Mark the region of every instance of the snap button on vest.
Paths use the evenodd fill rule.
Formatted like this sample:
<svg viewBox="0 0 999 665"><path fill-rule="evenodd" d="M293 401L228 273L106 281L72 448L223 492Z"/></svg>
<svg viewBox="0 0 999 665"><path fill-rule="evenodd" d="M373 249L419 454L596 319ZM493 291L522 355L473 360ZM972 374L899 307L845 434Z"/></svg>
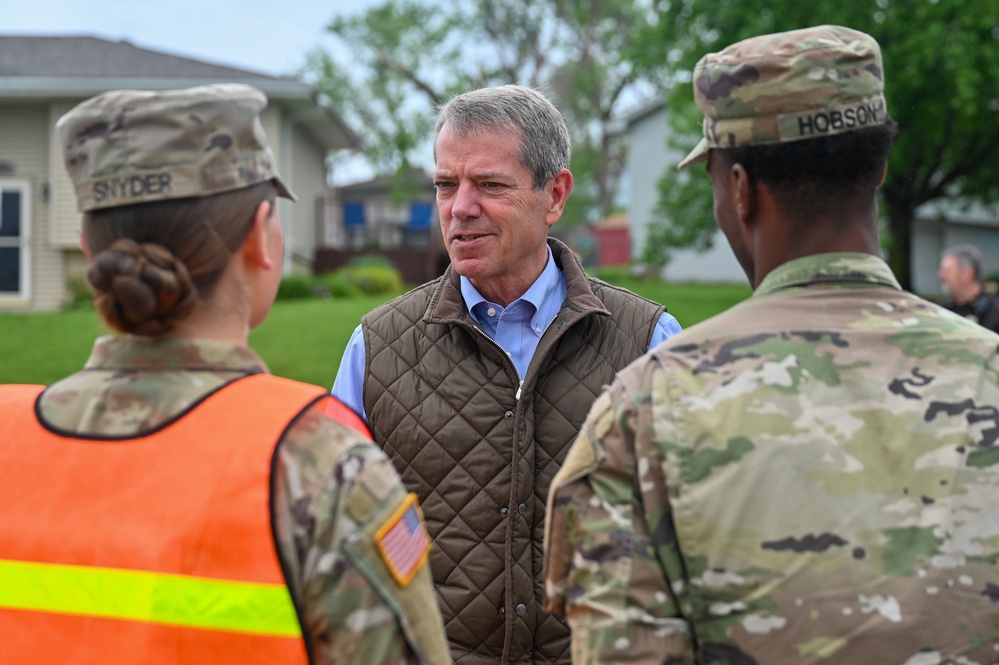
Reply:
<svg viewBox="0 0 999 665"><path fill-rule="evenodd" d="M516 606L515 610L517 615L523 617L527 612L526 605L521 603Z"/></svg>
<svg viewBox="0 0 999 665"><path fill-rule="evenodd" d="M508 508L504 506L505 507L500 508L500 514L503 516L507 516L509 512Z"/></svg>
<svg viewBox="0 0 999 665"><path fill-rule="evenodd" d="M504 415L505 419L509 419L513 418L514 414L512 411L506 411Z"/></svg>
<svg viewBox="0 0 999 665"><path fill-rule="evenodd" d="M519 514L523 516L527 514L527 508L526 504L521 503L518 507L518 510Z"/></svg>

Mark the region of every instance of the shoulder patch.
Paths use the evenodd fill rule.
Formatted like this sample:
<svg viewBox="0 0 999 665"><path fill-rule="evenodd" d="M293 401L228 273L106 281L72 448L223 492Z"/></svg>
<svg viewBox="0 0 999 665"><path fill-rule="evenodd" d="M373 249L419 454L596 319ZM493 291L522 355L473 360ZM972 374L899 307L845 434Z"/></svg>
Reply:
<svg viewBox="0 0 999 665"><path fill-rule="evenodd" d="M375 541L383 559L397 582L405 588L427 559L431 542L425 526L423 516L414 493L410 493L396 511L377 531Z"/></svg>

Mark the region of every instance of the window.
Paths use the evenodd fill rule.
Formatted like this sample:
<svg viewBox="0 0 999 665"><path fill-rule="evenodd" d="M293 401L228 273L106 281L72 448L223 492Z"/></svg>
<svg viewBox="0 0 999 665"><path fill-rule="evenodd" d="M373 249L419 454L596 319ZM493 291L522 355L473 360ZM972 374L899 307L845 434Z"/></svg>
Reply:
<svg viewBox="0 0 999 665"><path fill-rule="evenodd" d="M30 258L28 238L30 222L29 207L29 187L28 182L0 179L0 299L26 299L28 295L28 281Z"/></svg>

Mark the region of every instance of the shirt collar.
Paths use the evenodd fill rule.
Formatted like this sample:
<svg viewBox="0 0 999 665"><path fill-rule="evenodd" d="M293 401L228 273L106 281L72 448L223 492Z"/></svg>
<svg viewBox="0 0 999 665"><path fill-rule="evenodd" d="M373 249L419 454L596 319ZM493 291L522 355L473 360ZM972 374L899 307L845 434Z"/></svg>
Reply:
<svg viewBox="0 0 999 665"><path fill-rule="evenodd" d="M530 302L534 307L536 312L541 310L543 305L558 288L562 280L562 274L553 260L551 248L547 247L548 257L545 268L538 278L518 300ZM478 291L465 276L460 276L460 290L467 309L471 312L476 305L488 302Z"/></svg>
<svg viewBox="0 0 999 665"><path fill-rule="evenodd" d="M787 288L808 286L813 284L850 282L881 285L901 290L900 285L888 266L881 258L865 253L839 252L810 255L789 261L775 268L761 281L756 290L756 295L761 295Z"/></svg>
<svg viewBox="0 0 999 665"><path fill-rule="evenodd" d="M144 337L107 335L96 339L85 369L94 370L128 370L132 371L163 370L225 370L250 374L268 373L268 368L261 358L248 348L216 341L150 338Z"/></svg>

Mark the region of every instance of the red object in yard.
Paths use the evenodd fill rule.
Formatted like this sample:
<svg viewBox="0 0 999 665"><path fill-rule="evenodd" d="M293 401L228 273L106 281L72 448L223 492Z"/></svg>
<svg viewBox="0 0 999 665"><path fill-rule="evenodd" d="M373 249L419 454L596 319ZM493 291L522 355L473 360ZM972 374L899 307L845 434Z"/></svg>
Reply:
<svg viewBox="0 0 999 665"><path fill-rule="evenodd" d="M598 264L600 267L629 265L631 258L630 238L627 214L615 214L606 218L595 227L594 232L596 239Z"/></svg>

